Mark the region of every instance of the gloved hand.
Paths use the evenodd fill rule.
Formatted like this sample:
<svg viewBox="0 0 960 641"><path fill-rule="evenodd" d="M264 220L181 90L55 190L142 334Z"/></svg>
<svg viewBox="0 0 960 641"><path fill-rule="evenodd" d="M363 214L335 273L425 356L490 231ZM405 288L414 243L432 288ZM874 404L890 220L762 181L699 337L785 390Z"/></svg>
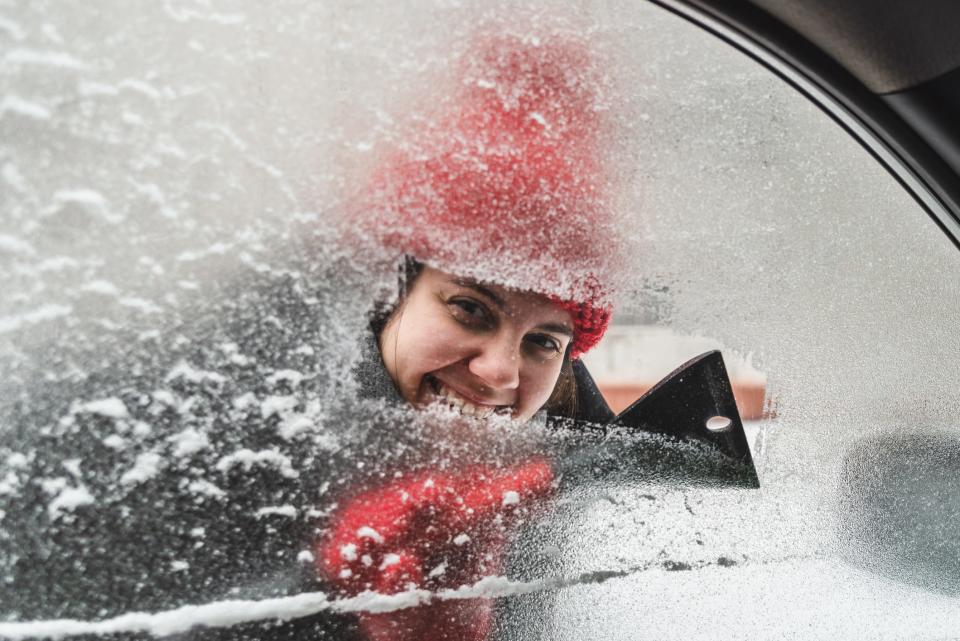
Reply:
<svg viewBox="0 0 960 641"><path fill-rule="evenodd" d="M519 514L550 493L554 475L548 462L542 459L507 468L476 466L460 472L419 472L356 496L335 516L328 537L318 545L317 564L319 572L345 596L354 596L366 590L389 594L416 587L435 590L472 584L484 576L498 573L509 529ZM400 641L425 639L479 641L487 636L492 618L492 602L488 599L437 601L420 607L383 614L365 614L360 617L361 628L371 641Z"/></svg>

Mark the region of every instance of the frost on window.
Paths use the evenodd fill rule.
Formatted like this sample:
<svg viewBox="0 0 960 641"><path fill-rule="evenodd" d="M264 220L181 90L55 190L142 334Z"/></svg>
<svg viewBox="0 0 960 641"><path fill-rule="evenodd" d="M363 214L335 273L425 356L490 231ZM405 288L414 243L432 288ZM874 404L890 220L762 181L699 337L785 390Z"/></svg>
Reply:
<svg viewBox="0 0 960 641"><path fill-rule="evenodd" d="M437 7L342 9L169 3L99 12L23 7L0 15L6 94L0 107L3 204L0 351L4 372L0 412L0 599L5 637L176 633L245 623L255 632L280 617L317 634L377 634L378 627L401 624L411 605L438 603L416 626L454 613L479 634L493 625L493 597L514 591L502 571L514 530L540 513L566 473L612 457L596 436L579 458L562 459L568 444L553 391L562 368L598 342L625 277L616 231L625 182L613 162L625 124L622 90L604 62L603 41L579 32L580 20L531 15L510 29L503 13ZM473 294L444 295L443 341L408 310L400 321L391 312L401 298L412 306L414 279ZM459 367L479 344L489 357L474 370ZM408 379L410 356L437 363ZM693 449L694 464L719 465L709 451ZM677 449L651 438L650 447Z"/></svg>
<svg viewBox="0 0 960 641"><path fill-rule="evenodd" d="M0 636L18 638L88 635L421 639L440 624L448 639L700 637L810 625L790 603L821 614L810 636L833 638L866 625L941 638L959 622L938 595L956 589L950 558L950 454L955 448L951 394L954 251L921 211L829 121L767 73L652 7L590 4L533 10L511 4L325 5L177 2L90 8L0 8L4 95L0 103L0 379ZM557 386L530 383L564 376L570 354L579 356L616 412L688 358L713 348L722 350L762 488L749 490L746 471L705 442L686 443L628 430L606 432ZM418 304L443 306L446 326L417 322L411 282L438 287ZM464 371L477 338L508 337L509 350ZM498 382L499 393L462 387L472 376ZM837 610L851 592L879 606ZM747 624L737 616L744 599L763 607Z"/></svg>

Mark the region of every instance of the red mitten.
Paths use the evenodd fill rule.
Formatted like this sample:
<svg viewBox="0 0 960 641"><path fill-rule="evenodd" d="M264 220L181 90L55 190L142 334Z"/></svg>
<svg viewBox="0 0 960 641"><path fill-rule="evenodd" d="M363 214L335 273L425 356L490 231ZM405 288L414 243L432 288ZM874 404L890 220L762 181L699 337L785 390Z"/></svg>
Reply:
<svg viewBox="0 0 960 641"><path fill-rule="evenodd" d="M388 594L412 588L440 589L472 584L486 575L497 573L508 530L515 517L538 499L549 494L554 475L546 460L534 460L508 468L476 466L460 472L421 472L356 496L335 516L329 535L318 547L317 562L319 572L347 597L367 590ZM489 599L438 601L420 607L391 613L361 616L361 627L373 641L404 641L408 639L454 639L468 641L484 639L490 627L492 610Z"/></svg>

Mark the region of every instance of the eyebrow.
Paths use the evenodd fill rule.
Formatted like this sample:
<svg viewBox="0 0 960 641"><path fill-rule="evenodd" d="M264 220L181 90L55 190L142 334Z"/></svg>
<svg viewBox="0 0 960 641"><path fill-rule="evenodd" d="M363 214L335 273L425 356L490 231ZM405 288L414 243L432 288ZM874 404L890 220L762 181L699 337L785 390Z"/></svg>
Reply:
<svg viewBox="0 0 960 641"><path fill-rule="evenodd" d="M573 337L573 330L568 326L564 324L554 323L547 323L538 326L538 329L554 333L558 333L571 338Z"/></svg>
<svg viewBox="0 0 960 641"><path fill-rule="evenodd" d="M456 277L452 279L453 284L471 289L489 298L499 309L505 313L509 312L508 306L505 300L495 292L472 279ZM540 330L560 334L572 338L573 336L573 330L568 325L560 323L546 323L536 326Z"/></svg>

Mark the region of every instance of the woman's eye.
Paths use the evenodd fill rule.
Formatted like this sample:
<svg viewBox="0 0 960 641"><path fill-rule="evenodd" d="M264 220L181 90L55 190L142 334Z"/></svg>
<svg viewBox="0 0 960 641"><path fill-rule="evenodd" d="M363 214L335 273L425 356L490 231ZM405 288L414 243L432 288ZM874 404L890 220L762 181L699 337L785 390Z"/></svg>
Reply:
<svg viewBox="0 0 960 641"><path fill-rule="evenodd" d="M524 342L535 355L543 359L551 359L562 354L564 348L560 341L552 336L545 334L531 334L526 336Z"/></svg>
<svg viewBox="0 0 960 641"><path fill-rule="evenodd" d="M471 298L456 297L449 300L448 304L455 318L463 323L473 325L483 325L490 324L491 320L490 312L484 304Z"/></svg>

